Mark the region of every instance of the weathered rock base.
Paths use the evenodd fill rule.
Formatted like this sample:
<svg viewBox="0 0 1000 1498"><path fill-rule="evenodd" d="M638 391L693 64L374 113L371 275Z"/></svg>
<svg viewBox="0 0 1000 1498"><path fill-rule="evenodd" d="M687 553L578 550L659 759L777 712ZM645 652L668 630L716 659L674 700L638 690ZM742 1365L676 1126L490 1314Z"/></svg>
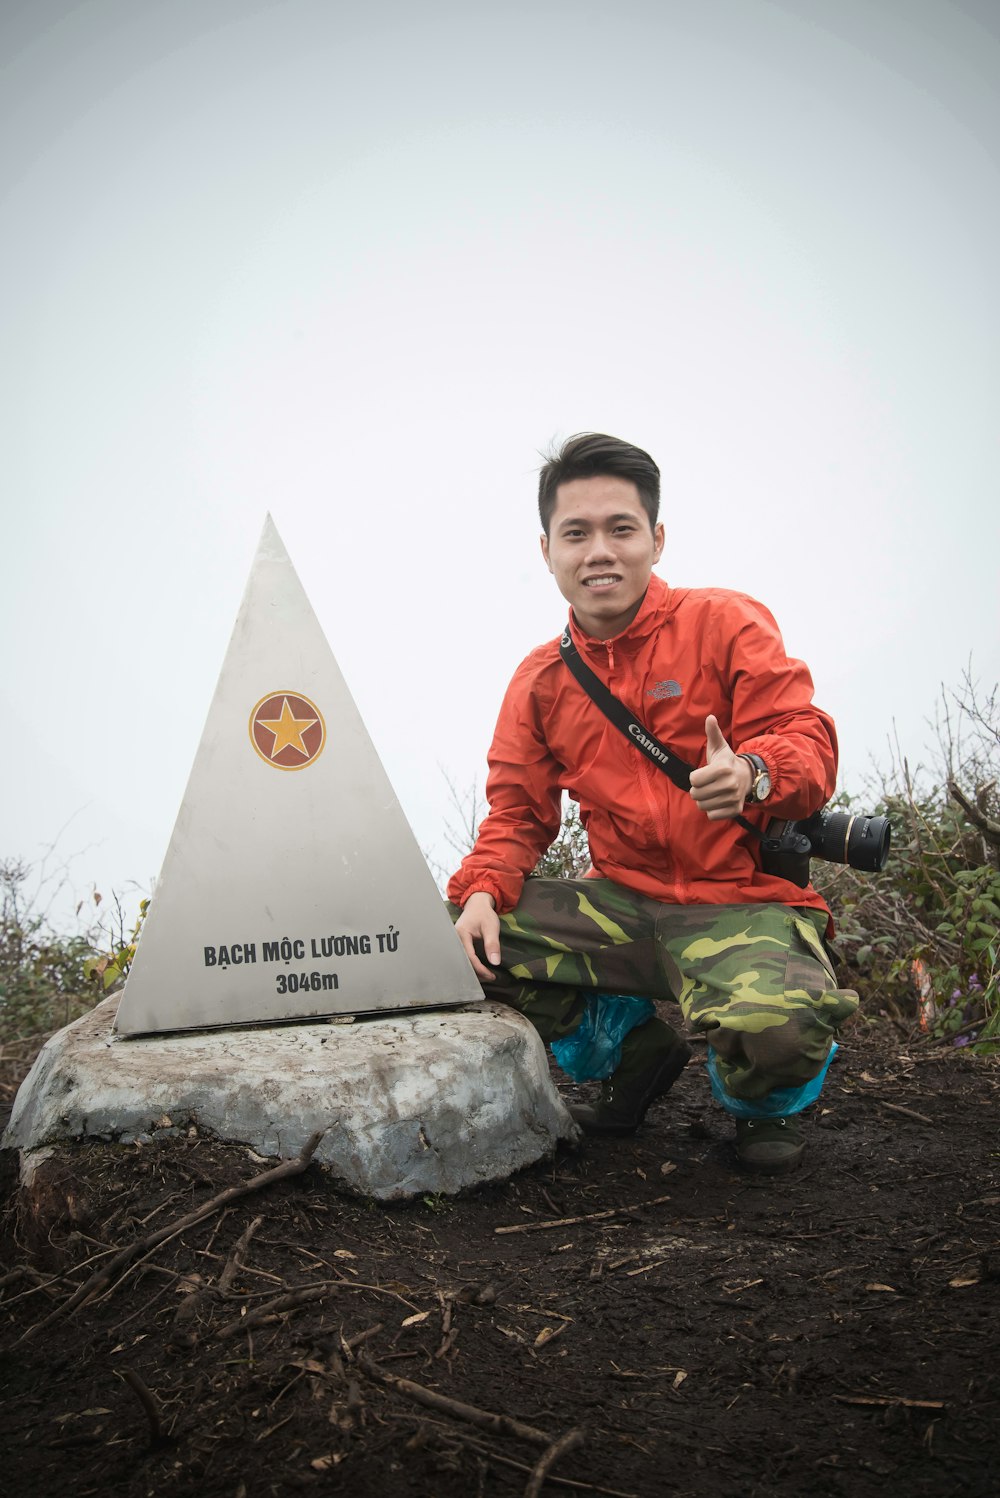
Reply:
<svg viewBox="0 0 1000 1498"><path fill-rule="evenodd" d="M461 1009L379 1017L350 1024L327 1022L131 1039L116 1038L112 1030L117 998L110 999L48 1040L18 1093L2 1148L21 1150L21 1180L26 1187L59 1141L90 1139L143 1143L193 1129L247 1145L262 1157L295 1157L315 1131L325 1131L315 1156L342 1188L380 1200L398 1200L428 1194L449 1194L506 1177L552 1152L559 1140L576 1140L579 1131L551 1083L543 1045L530 1023L508 1008L488 1001Z"/></svg>

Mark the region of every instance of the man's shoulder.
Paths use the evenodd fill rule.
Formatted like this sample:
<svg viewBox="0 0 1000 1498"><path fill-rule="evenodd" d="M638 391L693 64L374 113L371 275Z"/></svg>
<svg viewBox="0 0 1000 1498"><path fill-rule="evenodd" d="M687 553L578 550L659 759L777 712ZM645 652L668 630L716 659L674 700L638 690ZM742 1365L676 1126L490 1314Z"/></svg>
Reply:
<svg viewBox="0 0 1000 1498"><path fill-rule="evenodd" d="M671 589L671 602L674 609L696 609L731 608L735 610L758 609L764 606L756 598L742 591L718 587L680 588Z"/></svg>
<svg viewBox="0 0 1000 1498"><path fill-rule="evenodd" d="M725 624L738 628L748 623L773 622L773 617L768 607L751 595L741 591L717 587L673 589L671 595L672 614L679 624L697 619Z"/></svg>
<svg viewBox="0 0 1000 1498"><path fill-rule="evenodd" d="M560 663L560 635L536 647L520 662L513 675L511 684L533 685L552 668Z"/></svg>

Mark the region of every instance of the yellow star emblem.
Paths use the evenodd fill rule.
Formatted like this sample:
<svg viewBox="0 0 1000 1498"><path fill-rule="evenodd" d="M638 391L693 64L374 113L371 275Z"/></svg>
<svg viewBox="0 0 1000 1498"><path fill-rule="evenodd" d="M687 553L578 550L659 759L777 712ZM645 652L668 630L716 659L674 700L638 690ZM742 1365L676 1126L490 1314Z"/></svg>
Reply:
<svg viewBox="0 0 1000 1498"><path fill-rule="evenodd" d="M315 725L318 719L314 718L297 718L292 710L287 697L283 697L280 717L268 719L261 718L256 721L275 735L270 758L275 759L284 748L289 747L302 754L304 758L310 758L310 752L303 741L303 735L306 730Z"/></svg>

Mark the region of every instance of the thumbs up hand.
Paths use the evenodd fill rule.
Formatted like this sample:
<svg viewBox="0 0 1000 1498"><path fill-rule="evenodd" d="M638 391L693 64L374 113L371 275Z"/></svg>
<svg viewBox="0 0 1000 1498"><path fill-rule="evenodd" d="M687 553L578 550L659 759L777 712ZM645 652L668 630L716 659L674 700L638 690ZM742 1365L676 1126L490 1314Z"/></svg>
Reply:
<svg viewBox="0 0 1000 1498"><path fill-rule="evenodd" d="M706 717L707 764L691 772L691 796L711 821L735 817L741 813L752 783L753 771L748 761L736 755L726 740L714 715Z"/></svg>

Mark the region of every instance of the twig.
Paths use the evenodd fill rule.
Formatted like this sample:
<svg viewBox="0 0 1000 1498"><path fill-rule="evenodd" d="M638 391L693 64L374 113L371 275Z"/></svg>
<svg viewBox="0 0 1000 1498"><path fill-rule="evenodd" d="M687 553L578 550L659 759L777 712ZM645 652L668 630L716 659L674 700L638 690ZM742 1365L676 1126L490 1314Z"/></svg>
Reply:
<svg viewBox="0 0 1000 1498"><path fill-rule="evenodd" d="M553 1439L545 1432L506 1415L493 1413L451 1398L412 1381L393 1375L363 1354L356 1357L357 1364L365 1375L413 1401L440 1412L444 1412L494 1434L513 1436L549 1450Z"/></svg>
<svg viewBox="0 0 1000 1498"><path fill-rule="evenodd" d="M982 809L969 800L954 779L949 779L947 783L948 792L952 798L961 808L971 823L978 829L985 841L1000 849L1000 824L989 818Z"/></svg>
<svg viewBox="0 0 1000 1498"><path fill-rule="evenodd" d="M511 1234L554 1229L609 1219L621 1215L627 1215L641 1211L649 1207L662 1204L670 1200L669 1196L665 1195L637 1204L609 1209L594 1213L558 1219L552 1219L536 1222L494 1227L494 1234Z"/></svg>
<svg viewBox="0 0 1000 1498"><path fill-rule="evenodd" d="M896 1406L921 1409L942 1409L946 1407L944 1401L911 1399L901 1396L852 1396L835 1394L831 1397L836 1401L850 1405L863 1406L889 1407Z"/></svg>
<svg viewBox="0 0 1000 1498"><path fill-rule="evenodd" d="M300 1154L247 1181L225 1190L177 1222L161 1228L121 1250L99 1271L94 1274L67 1300L41 1321L26 1329L16 1345L28 1340L63 1315L70 1315L81 1305L105 1289L117 1272L134 1257L155 1247L168 1238L201 1222L230 1203L255 1191L263 1189L282 1179L301 1173L307 1168L325 1131L318 1131L306 1142Z"/></svg>
<svg viewBox="0 0 1000 1498"><path fill-rule="evenodd" d="M284 1312L326 1297L334 1290L342 1287L342 1281L325 1281L320 1284L304 1287L272 1299L233 1322L227 1324L215 1333L217 1340L226 1341L248 1329L271 1321Z"/></svg>
<svg viewBox="0 0 1000 1498"><path fill-rule="evenodd" d="M891 1103L884 1100L880 1100L881 1106L886 1109L900 1114L920 1122L933 1126L933 1120L922 1114L905 1106Z"/></svg>
<svg viewBox="0 0 1000 1498"><path fill-rule="evenodd" d="M637 1494L571 1479L552 1474L547 1479L551 1484L580 1492L592 1492L604 1495L608 1498L640 1498ZM525 1464L511 1457L496 1451L473 1438L467 1437L465 1443L471 1451L485 1455L489 1460L524 1473L530 1473L531 1469Z"/></svg>
<svg viewBox="0 0 1000 1498"><path fill-rule="evenodd" d="M38 1290L45 1290L61 1280L64 1276L60 1274L51 1275L47 1277L29 1265L21 1265L0 1277L0 1290L4 1290L22 1279L27 1279L31 1281L33 1289L9 1298L5 1303L9 1304L14 1300Z"/></svg>
<svg viewBox="0 0 1000 1498"><path fill-rule="evenodd" d="M245 1268L241 1256L245 1253L251 1239L258 1228L264 1220L262 1216L255 1217L241 1235L234 1247L217 1283L216 1290L221 1295L228 1294L233 1279L237 1270Z"/></svg>
<svg viewBox="0 0 1000 1498"><path fill-rule="evenodd" d="M438 1360L446 1356L450 1351L457 1337L457 1329L452 1327L453 1309L454 1299L452 1295L445 1295L439 1292L442 1310L442 1340L433 1357Z"/></svg>
<svg viewBox="0 0 1000 1498"><path fill-rule="evenodd" d="M159 1412L156 1402L149 1388L138 1374L131 1370L124 1370L119 1375L135 1393L147 1417L150 1430L150 1449L154 1448L163 1443L164 1435Z"/></svg>
<svg viewBox="0 0 1000 1498"><path fill-rule="evenodd" d="M350 1337L342 1340L345 1351L351 1352L382 1330L383 1323L375 1323L370 1327Z"/></svg>
<svg viewBox="0 0 1000 1498"><path fill-rule="evenodd" d="M533 1470L525 1491L524 1498L539 1498L543 1485L550 1470L561 1457L583 1444L586 1438L584 1429L577 1427L569 1431L551 1445L543 1454Z"/></svg>

